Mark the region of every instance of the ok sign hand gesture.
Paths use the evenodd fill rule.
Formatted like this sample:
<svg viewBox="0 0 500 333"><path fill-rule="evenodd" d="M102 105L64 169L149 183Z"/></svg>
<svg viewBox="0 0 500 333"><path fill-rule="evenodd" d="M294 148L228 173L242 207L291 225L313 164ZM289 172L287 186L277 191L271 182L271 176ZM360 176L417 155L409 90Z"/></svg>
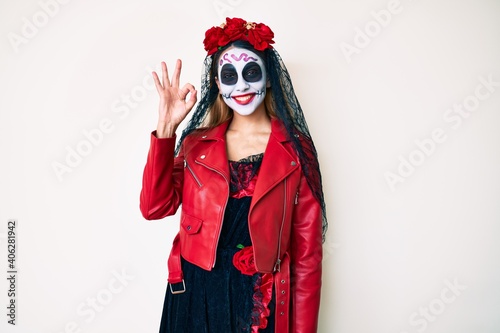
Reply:
<svg viewBox="0 0 500 333"><path fill-rule="evenodd" d="M184 119L194 106L197 100L197 92L192 84L187 83L181 88L179 88L180 75L182 66L182 62L178 58L173 75L172 81L170 81L167 68L165 62L161 62L162 70L162 83L156 72L152 72L154 82L160 98L159 105L159 116L156 136L159 138L173 137L178 126ZM188 93L190 95L189 99L187 100Z"/></svg>

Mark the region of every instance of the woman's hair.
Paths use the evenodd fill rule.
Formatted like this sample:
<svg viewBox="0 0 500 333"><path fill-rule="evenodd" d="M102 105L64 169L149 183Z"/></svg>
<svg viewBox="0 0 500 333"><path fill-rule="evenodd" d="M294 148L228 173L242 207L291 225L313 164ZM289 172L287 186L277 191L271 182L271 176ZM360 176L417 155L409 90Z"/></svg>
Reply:
<svg viewBox="0 0 500 333"><path fill-rule="evenodd" d="M237 40L221 48L213 54L205 57L201 83L201 98L180 138L176 148L177 155L185 137L197 129L214 127L224 122L232 117L233 111L226 105L221 96L215 80L218 72L218 61L221 54L231 46L247 49L258 55L264 62L270 87L266 88L265 107L267 113L270 117L279 119L283 124L287 134L287 138L291 141L297 153L303 172L312 191L322 208L323 222L323 242L327 228L326 209L322 188L322 182L317 153L299 102L295 94L289 73L281 58L275 48L267 48L263 51L256 50L249 42Z"/></svg>

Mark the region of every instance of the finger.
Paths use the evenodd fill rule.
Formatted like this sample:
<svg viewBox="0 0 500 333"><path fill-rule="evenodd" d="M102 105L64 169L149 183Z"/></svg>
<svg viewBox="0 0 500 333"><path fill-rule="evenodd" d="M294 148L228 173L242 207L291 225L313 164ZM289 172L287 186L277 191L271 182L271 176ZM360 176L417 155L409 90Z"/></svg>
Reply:
<svg viewBox="0 0 500 333"><path fill-rule="evenodd" d="M158 93L161 93L163 91L163 87L160 81L157 73L153 71L152 74L155 85Z"/></svg>
<svg viewBox="0 0 500 333"><path fill-rule="evenodd" d="M182 66L182 62L179 58L178 60L177 58L176 65L173 76L172 85L174 87L179 87L180 75Z"/></svg>
<svg viewBox="0 0 500 333"><path fill-rule="evenodd" d="M180 93L179 95L180 99L184 100L188 94L189 93L194 91L195 89L193 85L189 83L186 83L180 90L179 89Z"/></svg>
<svg viewBox="0 0 500 333"><path fill-rule="evenodd" d="M182 94L182 99L185 99L188 94L190 93L190 97L188 101L186 102L186 106L189 110L190 109L193 107L197 100L197 92L193 85L189 83L186 83L181 90Z"/></svg>
<svg viewBox="0 0 500 333"><path fill-rule="evenodd" d="M166 87L170 86L170 82L168 74L168 70L165 62L163 62L161 63L162 67L163 81L163 86Z"/></svg>
<svg viewBox="0 0 500 333"><path fill-rule="evenodd" d="M189 110L193 108L197 100L197 91L195 90L191 92L191 94L190 98L186 103L186 108Z"/></svg>

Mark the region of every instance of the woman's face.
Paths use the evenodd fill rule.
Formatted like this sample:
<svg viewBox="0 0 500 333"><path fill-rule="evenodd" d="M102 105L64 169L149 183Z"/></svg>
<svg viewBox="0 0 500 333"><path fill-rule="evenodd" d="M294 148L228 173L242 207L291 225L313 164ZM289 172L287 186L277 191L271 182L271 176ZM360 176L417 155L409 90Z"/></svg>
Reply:
<svg viewBox="0 0 500 333"><path fill-rule="evenodd" d="M222 53L219 59L217 83L221 94L226 104L234 111L241 115L250 115L259 107L264 100L266 93L266 88L267 78L264 64L262 59L252 51L242 48L235 47L227 50Z"/></svg>

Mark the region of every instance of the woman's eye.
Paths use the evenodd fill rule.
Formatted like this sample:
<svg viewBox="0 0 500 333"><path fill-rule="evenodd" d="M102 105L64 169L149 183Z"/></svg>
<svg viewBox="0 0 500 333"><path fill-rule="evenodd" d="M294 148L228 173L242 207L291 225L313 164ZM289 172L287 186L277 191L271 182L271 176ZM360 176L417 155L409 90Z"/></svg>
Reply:
<svg viewBox="0 0 500 333"><path fill-rule="evenodd" d="M243 78L249 82L258 82L262 77L262 72L261 68L258 64L254 63L251 63L246 65L243 72L244 73Z"/></svg>
<svg viewBox="0 0 500 333"><path fill-rule="evenodd" d="M225 64L221 69L221 72L220 77L221 83L228 85L234 85L238 79L238 75L233 65L229 64Z"/></svg>

